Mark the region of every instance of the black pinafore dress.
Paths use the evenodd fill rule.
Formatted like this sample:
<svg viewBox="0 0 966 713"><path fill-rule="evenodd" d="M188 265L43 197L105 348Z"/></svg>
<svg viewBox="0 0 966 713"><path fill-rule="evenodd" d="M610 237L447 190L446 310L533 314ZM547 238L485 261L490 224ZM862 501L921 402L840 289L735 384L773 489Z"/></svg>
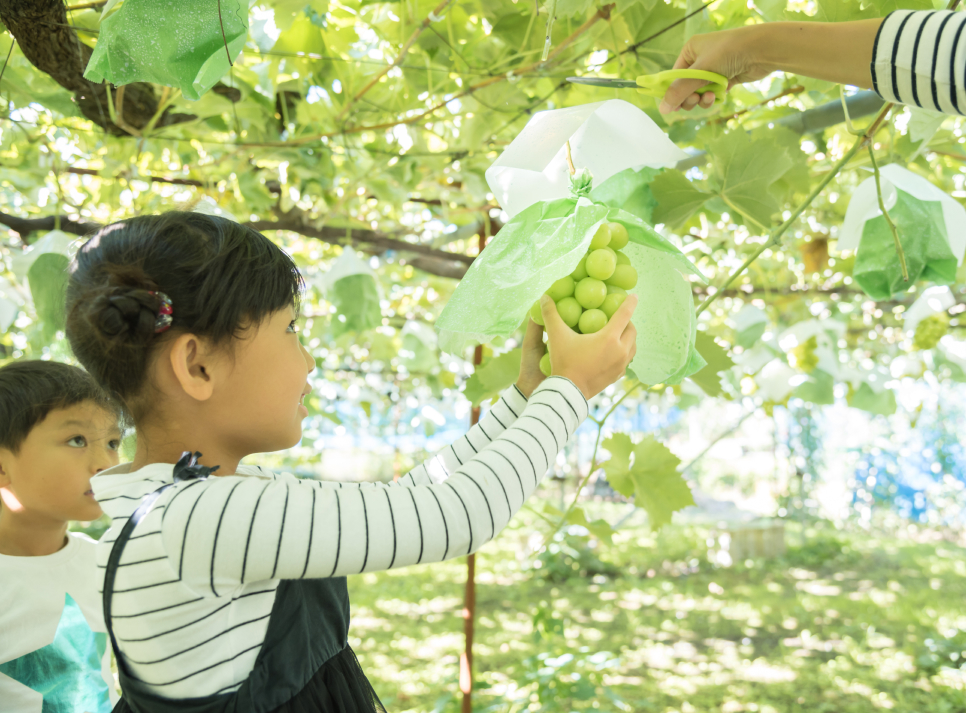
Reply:
<svg viewBox="0 0 966 713"><path fill-rule="evenodd" d="M116 570L123 548L137 524L147 515L157 498L170 484L146 496L125 525L112 548L105 577L103 598L104 616L117 664L123 696L112 713L386 713L347 641L350 613L346 577L306 580L283 580L278 587L265 638L253 669L239 689L232 693L188 699L166 699L153 694L129 672L116 643L111 622L111 597ZM207 476L213 470L196 464L198 455L186 453L174 468L175 482Z"/></svg>

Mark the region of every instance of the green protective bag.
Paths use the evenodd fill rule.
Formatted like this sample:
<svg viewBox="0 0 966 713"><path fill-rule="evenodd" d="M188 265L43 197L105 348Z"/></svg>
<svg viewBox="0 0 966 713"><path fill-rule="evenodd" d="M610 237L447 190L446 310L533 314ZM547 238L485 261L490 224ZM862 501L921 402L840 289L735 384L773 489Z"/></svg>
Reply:
<svg viewBox="0 0 966 713"><path fill-rule="evenodd" d="M509 337L520 328L534 302L557 280L572 273L586 252L596 230L604 222L620 222L628 231L629 243L623 250L639 273L638 285L627 292L640 298L633 319L637 332L637 353L629 369L646 384L677 383L706 365L695 348L696 330L695 308L688 273L704 279L698 269L673 245L637 216L590 199L590 178L579 170L572 182L573 197L535 203L509 220L467 271L435 324L442 350L459 355L470 343L485 343L496 337Z"/></svg>
<svg viewBox="0 0 966 713"><path fill-rule="evenodd" d="M248 4L239 0L220 0L220 18L218 0L126 0L118 10L102 21L96 45L83 77L93 82L106 81L118 86L140 81L178 88L187 99L196 101L228 73L230 67L228 54L234 61L243 49L248 34Z"/></svg>
<svg viewBox="0 0 966 713"><path fill-rule="evenodd" d="M896 225L905 256L909 279L907 283L903 278L894 238L884 215L871 219L864 224L853 267L853 279L873 300L887 300L904 291L919 279L950 285L956 279L957 259L949 243L942 207L939 201L921 200L897 188L897 201L888 212Z"/></svg>

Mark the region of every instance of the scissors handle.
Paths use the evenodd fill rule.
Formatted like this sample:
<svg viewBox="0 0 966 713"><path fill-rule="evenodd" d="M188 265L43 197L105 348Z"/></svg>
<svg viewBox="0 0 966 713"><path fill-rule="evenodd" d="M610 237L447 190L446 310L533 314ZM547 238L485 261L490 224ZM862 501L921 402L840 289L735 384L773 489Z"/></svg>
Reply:
<svg viewBox="0 0 966 713"><path fill-rule="evenodd" d="M704 80L709 83L695 90L698 94L711 91L715 94L716 100L720 101L724 99L728 84L728 80L725 76L709 71L690 69L673 69L654 74L638 76L636 80L640 93L650 96L659 98L663 97L672 83L679 79L695 79Z"/></svg>

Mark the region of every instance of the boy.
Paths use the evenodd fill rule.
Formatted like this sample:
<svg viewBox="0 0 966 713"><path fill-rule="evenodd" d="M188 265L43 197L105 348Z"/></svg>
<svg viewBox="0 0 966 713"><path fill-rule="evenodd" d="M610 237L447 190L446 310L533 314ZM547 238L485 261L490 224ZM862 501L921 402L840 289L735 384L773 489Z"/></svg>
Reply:
<svg viewBox="0 0 966 713"><path fill-rule="evenodd" d="M69 520L93 521L103 514L92 492L90 480L95 473L118 464L121 435L118 412L87 373L78 368L54 362L19 361L0 368L0 702L4 713L110 713L117 698L110 666L110 648L103 624L93 540L83 534L68 532Z"/></svg>

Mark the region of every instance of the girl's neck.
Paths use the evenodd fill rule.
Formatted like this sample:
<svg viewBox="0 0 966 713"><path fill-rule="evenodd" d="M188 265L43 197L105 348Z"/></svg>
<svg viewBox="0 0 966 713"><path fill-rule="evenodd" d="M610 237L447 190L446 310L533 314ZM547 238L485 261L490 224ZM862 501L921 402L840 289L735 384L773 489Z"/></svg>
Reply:
<svg viewBox="0 0 966 713"><path fill-rule="evenodd" d="M151 427L138 428L135 456L131 464L131 472L155 463L177 463L185 452L199 452L203 455L198 462L209 467L219 466L214 474L220 476L235 474L239 463L243 455L233 454L230 449L219 445L204 437L189 437L185 435L155 432Z"/></svg>

